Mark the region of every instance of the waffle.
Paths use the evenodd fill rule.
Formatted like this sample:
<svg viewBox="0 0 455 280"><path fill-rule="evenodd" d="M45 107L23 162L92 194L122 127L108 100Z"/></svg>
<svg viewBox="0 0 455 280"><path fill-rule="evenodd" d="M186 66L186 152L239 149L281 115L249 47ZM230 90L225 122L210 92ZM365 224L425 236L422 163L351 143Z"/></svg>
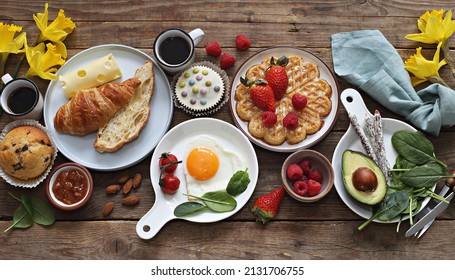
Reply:
<svg viewBox="0 0 455 280"><path fill-rule="evenodd" d="M288 56L289 62L285 68L289 78L288 88L285 95L281 100L275 101L277 120L276 124L270 128L263 126L261 116L263 111L254 105L250 97L249 89L240 83L236 88L235 94L236 108L237 115L244 121L248 122L248 129L250 134L256 138L261 139L270 145L280 145L286 142L291 145L299 143L308 137L307 136L315 133L321 128L324 122L323 118L329 115L332 108L332 104L331 100L332 90L331 86L324 80L319 78L320 74L318 68L315 64L303 61L299 56ZM245 76L250 80L265 79L265 74L266 70L270 65L270 57L259 64L253 66L246 72ZM282 120L290 111L294 111L299 116L299 124L297 128L292 130L284 128ZM305 95L308 101L306 107L300 111L294 109L292 105L292 97L296 92ZM273 59L278 60L278 56Z"/></svg>

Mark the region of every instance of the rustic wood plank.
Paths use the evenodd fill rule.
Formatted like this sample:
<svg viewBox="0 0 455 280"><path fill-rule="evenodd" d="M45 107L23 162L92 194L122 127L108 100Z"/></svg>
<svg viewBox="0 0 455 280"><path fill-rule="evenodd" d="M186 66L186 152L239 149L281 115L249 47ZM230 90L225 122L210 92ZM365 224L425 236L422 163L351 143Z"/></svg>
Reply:
<svg viewBox="0 0 455 280"><path fill-rule="evenodd" d="M189 259L193 260L204 259L236 259L241 260L278 259L345 260L366 259L370 260L375 259L387 260L400 259L428 260L455 259L451 238L455 221L436 221L430 230L420 239L403 238L404 232L395 233L395 225L372 224L361 232L357 231L358 222L319 222L309 221L287 222L272 222L264 226L253 222L220 222L209 224L200 224L181 221L172 221L165 225L152 240L141 240L135 233L136 221L99 222L57 222L47 229L34 224L31 229L14 231L0 236L0 259ZM0 222L0 229L8 226L9 222Z"/></svg>

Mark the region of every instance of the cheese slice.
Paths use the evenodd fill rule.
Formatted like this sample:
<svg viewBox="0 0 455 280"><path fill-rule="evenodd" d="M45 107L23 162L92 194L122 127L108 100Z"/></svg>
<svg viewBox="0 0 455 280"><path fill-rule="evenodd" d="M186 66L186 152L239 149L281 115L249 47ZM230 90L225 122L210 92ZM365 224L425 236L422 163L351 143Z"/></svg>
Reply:
<svg viewBox="0 0 455 280"><path fill-rule="evenodd" d="M104 84L121 77L122 75L121 71L112 53L91 62L81 67L77 70L67 74L58 76L65 94L68 99L72 98L80 90L91 88Z"/></svg>

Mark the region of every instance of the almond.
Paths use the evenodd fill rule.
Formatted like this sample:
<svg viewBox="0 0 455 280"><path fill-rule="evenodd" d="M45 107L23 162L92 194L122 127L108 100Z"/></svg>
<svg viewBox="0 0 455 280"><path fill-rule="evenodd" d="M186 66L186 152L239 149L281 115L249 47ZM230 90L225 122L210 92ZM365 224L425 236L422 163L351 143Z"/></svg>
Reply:
<svg viewBox="0 0 455 280"><path fill-rule="evenodd" d="M118 179L118 182L119 184L123 184L127 182L130 178L130 176L126 174L122 176Z"/></svg>
<svg viewBox="0 0 455 280"><path fill-rule="evenodd" d="M133 205L137 204L140 200L139 197L132 195L133 196L129 196L123 199L122 198L122 203L125 205Z"/></svg>
<svg viewBox="0 0 455 280"><path fill-rule="evenodd" d="M142 179L142 175L140 173L136 173L133 178L132 181L132 187L134 188L138 188L136 187L140 186Z"/></svg>
<svg viewBox="0 0 455 280"><path fill-rule="evenodd" d="M107 186L105 190L107 194L113 194L120 190L120 185L116 184L111 185Z"/></svg>
<svg viewBox="0 0 455 280"><path fill-rule="evenodd" d="M110 202L106 203L103 209L103 216L105 217L109 215L112 211L114 206L114 203L113 202Z"/></svg>
<svg viewBox="0 0 455 280"><path fill-rule="evenodd" d="M122 192L126 195L127 194L130 192L133 186L133 181L132 179L128 179L123 186Z"/></svg>

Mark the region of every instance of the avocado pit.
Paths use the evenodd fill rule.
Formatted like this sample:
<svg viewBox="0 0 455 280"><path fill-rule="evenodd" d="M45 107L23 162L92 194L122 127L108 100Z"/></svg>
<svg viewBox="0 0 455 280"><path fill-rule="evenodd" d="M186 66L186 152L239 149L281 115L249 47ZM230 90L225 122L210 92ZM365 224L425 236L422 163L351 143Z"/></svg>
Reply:
<svg viewBox="0 0 455 280"><path fill-rule="evenodd" d="M360 191L367 192L371 192L373 191L377 188L378 184L378 180L376 174L370 169L366 167L359 167L361 168L356 169L352 176L352 183L355 188Z"/></svg>

